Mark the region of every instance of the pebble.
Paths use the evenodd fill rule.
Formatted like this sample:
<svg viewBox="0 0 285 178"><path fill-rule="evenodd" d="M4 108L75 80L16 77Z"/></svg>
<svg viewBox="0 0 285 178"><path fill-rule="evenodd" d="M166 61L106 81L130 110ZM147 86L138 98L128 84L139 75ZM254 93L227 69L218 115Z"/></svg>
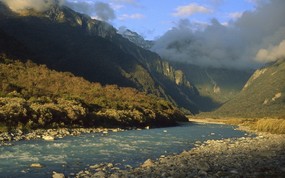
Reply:
<svg viewBox="0 0 285 178"><path fill-rule="evenodd" d="M43 168L45 166L39 163L33 163L29 166L32 168Z"/></svg>
<svg viewBox="0 0 285 178"><path fill-rule="evenodd" d="M52 141L56 139L57 138L62 138L66 136L75 136L79 135L83 133L98 133L107 134L110 132L119 132L124 131L126 130L119 128L109 129L103 128L105 129L97 128L71 128L73 129L65 128L61 128L57 129L50 129L44 130L46 129L41 129L33 130L27 133L25 133L21 130L17 130L13 132L0 132L0 146L8 146L12 144L11 141L31 140L34 139L43 139L47 141Z"/></svg>
<svg viewBox="0 0 285 178"><path fill-rule="evenodd" d="M234 174L238 174L238 171L236 170L231 170L230 173Z"/></svg>
<svg viewBox="0 0 285 178"><path fill-rule="evenodd" d="M130 168L126 170L114 170L111 172L105 171L104 173L105 177L123 178L140 177L142 178L147 177L222 177L248 177L257 178L263 175L273 175L276 177L284 177L285 171L284 163L285 153L284 149L285 147L285 135L278 135L267 134L255 137L248 137L219 140L209 140L196 147L189 151L184 151L180 154L167 156L162 156L155 161L148 159L139 167L135 168ZM97 173L91 173L84 177L91 177ZM82 173L78 173L76 177L81 177Z"/></svg>

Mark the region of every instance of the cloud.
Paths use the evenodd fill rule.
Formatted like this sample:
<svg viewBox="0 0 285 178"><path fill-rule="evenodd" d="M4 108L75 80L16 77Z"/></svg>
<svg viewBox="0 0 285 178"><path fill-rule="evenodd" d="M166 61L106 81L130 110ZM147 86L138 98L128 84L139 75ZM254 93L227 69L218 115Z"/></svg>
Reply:
<svg viewBox="0 0 285 178"><path fill-rule="evenodd" d="M90 15L91 16L94 12L94 4L93 2L77 1L66 1L65 4L67 6L78 12Z"/></svg>
<svg viewBox="0 0 285 178"><path fill-rule="evenodd" d="M265 5L257 7L255 11L244 12L241 17L233 21L230 22L225 26L213 18L212 22L202 29L193 30L194 26L192 21L186 20L182 21L157 40L152 50L169 60L184 62L204 66L222 67L233 68L253 68L258 67L263 63L272 60L284 54L280 51L284 51L285 29L285 23L284 19L285 15L285 0L271 0L271 2Z"/></svg>
<svg viewBox="0 0 285 178"><path fill-rule="evenodd" d="M256 6L261 6L265 4L270 2L270 0L247 0L247 2L254 4Z"/></svg>
<svg viewBox="0 0 285 178"><path fill-rule="evenodd" d="M243 14L243 12L232 12L234 13L230 13L229 16L230 17L233 19L237 19L241 17Z"/></svg>
<svg viewBox="0 0 285 178"><path fill-rule="evenodd" d="M127 6L140 7L141 7L140 3L136 0L111 0L110 3L111 7L116 10L124 8Z"/></svg>
<svg viewBox="0 0 285 178"><path fill-rule="evenodd" d="M112 0L113 3L122 4L124 4L135 5L135 6L139 4L136 0Z"/></svg>
<svg viewBox="0 0 285 178"><path fill-rule="evenodd" d="M116 18L114 11L110 6L109 4L101 2L96 2L94 6L95 13L98 18L99 19L107 22L108 21L112 20Z"/></svg>
<svg viewBox="0 0 285 178"><path fill-rule="evenodd" d="M134 19L142 19L146 17L144 15L139 13L134 13L136 14L124 14L118 17L119 20Z"/></svg>
<svg viewBox="0 0 285 178"><path fill-rule="evenodd" d="M224 0L210 0L210 2L216 5L220 5L220 4L224 3Z"/></svg>
<svg viewBox="0 0 285 178"><path fill-rule="evenodd" d="M78 12L91 16L99 20L100 20L108 22L115 19L116 17L114 10L113 10L109 4L102 2L84 1L66 1L65 4L67 6Z"/></svg>
<svg viewBox="0 0 285 178"><path fill-rule="evenodd" d="M197 13L208 13L212 12L212 10L200 5L196 4L197 3L193 3L185 6L180 6L176 8L174 13L172 14L173 16L182 17L190 16Z"/></svg>
<svg viewBox="0 0 285 178"><path fill-rule="evenodd" d="M256 59L257 61L266 62L274 61L279 58L284 57L285 57L285 40L283 40L280 44L276 46L270 45L269 48L265 49L261 49L258 51L256 55Z"/></svg>
<svg viewBox="0 0 285 178"><path fill-rule="evenodd" d="M64 3L64 0L0 0L0 1L4 3L12 10L16 12L20 11L21 10L29 9L33 9L37 11L44 11L48 9L51 6L56 4L61 5Z"/></svg>

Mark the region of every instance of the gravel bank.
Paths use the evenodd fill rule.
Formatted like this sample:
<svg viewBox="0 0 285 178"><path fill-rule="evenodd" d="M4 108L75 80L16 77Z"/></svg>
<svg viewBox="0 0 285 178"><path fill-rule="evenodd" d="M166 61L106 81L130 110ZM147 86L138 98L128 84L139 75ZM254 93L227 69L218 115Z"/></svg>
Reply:
<svg viewBox="0 0 285 178"><path fill-rule="evenodd" d="M152 160L148 160L138 168L132 168L127 170L107 169L107 166L102 166L101 168L84 170L77 174L77 177L111 177L115 178L122 177L128 177L132 178L143 177L171 177L175 178L194 177L276 177L285 177L285 135L259 134L259 136L252 138L243 138L219 140L209 140L203 143L199 146L189 151L185 151L178 155L163 157L153 161Z"/></svg>
<svg viewBox="0 0 285 178"><path fill-rule="evenodd" d="M124 129L116 128L109 128L111 129L105 128L62 128L58 129L39 129L31 131L26 133L20 130L19 130L12 132L6 132L0 133L0 146L10 145L14 143L13 142L17 141L26 140L39 139L43 139L49 141L51 141L58 138L62 138L66 136L76 136L85 133L100 133L105 134L109 132L115 132L124 131Z"/></svg>

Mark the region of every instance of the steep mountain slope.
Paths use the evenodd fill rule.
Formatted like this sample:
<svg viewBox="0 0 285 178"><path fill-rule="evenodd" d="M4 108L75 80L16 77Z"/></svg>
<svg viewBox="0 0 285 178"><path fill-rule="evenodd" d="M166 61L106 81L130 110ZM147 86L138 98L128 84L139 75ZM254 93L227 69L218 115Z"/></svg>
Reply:
<svg viewBox="0 0 285 178"><path fill-rule="evenodd" d="M231 99L241 91L243 87L254 71L250 69L233 69L223 68L205 67L197 66L197 65L174 62L170 62L177 70L181 70L184 74L197 89L201 96L204 96L210 98L215 101L216 105L214 106L209 105L209 103L202 103L203 101L199 104L204 108L209 110L219 106L224 103Z"/></svg>
<svg viewBox="0 0 285 178"><path fill-rule="evenodd" d="M201 109L197 101L204 98L200 96L195 87L189 81L182 71L174 69L168 62L164 61L156 54L140 47L118 34L114 28L108 24L100 21L94 20L87 16L77 13L66 7L53 6L47 11L40 13L29 10L24 10L18 14L12 13L8 15L2 13L0 20L0 32L8 38L4 43L6 46L0 50L10 56L15 56L21 59L31 59L35 62L41 64L45 64L50 68L60 71L69 71L90 81L100 82L102 84L115 84L125 87L133 87L146 92L161 96L176 104L189 110L193 113L198 113ZM25 52L18 53L18 50L14 50L7 46L14 46L14 43ZM5 12L9 10L3 10L4 6L0 8Z"/></svg>
<svg viewBox="0 0 285 178"><path fill-rule="evenodd" d="M197 89L196 93L200 93L198 97L192 96L191 98L199 107L200 111L209 111L213 110L217 108L222 104L229 100L239 93L249 78L253 74L254 70L250 69L218 68L202 66L172 61L168 61L172 68L171 70L175 71L177 77L180 74ZM155 43L155 41L144 40L144 38L135 32L128 29L120 29L119 32L122 36L137 45L143 48L152 50L151 48Z"/></svg>
<svg viewBox="0 0 285 178"><path fill-rule="evenodd" d="M146 94L130 88L121 88L115 85L102 86L98 83L92 83L87 81L82 78L76 77L70 73L66 73L49 70L46 66L38 65L29 61L25 63L12 60L4 56L0 56L0 126L5 126L10 128L22 127L25 129L30 129L52 127L79 127L83 126L88 127L98 126L119 127L136 127L154 126L159 127L173 125L178 121L186 121L187 119L178 109L168 102L160 98L153 96L147 96Z"/></svg>
<svg viewBox="0 0 285 178"><path fill-rule="evenodd" d="M213 115L217 116L238 117L262 117L285 118L285 59L279 59L279 60L260 69L255 72L248 81L240 93L235 97L213 113Z"/></svg>
<svg viewBox="0 0 285 178"><path fill-rule="evenodd" d="M149 49L148 50L153 46L154 42L149 40L146 40L140 35L139 34L128 29L124 29L126 30L119 30L118 33L122 35L125 38L132 42L138 46L139 46L145 49Z"/></svg>

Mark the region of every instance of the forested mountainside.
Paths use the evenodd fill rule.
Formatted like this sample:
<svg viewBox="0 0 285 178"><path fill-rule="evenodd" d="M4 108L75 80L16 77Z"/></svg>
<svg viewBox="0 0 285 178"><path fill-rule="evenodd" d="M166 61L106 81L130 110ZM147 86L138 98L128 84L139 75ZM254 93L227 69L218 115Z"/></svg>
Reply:
<svg viewBox="0 0 285 178"><path fill-rule="evenodd" d="M122 88L115 85L109 85L103 86L98 83L92 83L82 78L75 76L68 72L59 72L49 69L43 65L38 65L30 61L24 63L17 60L12 60L2 55L0 58L0 125L10 129L17 128L27 129L65 127L97 127L101 126L108 127L144 127L149 126L158 127L174 125L178 121L187 121L187 118L174 106L169 102L157 97L153 95L148 95L131 88Z"/></svg>

